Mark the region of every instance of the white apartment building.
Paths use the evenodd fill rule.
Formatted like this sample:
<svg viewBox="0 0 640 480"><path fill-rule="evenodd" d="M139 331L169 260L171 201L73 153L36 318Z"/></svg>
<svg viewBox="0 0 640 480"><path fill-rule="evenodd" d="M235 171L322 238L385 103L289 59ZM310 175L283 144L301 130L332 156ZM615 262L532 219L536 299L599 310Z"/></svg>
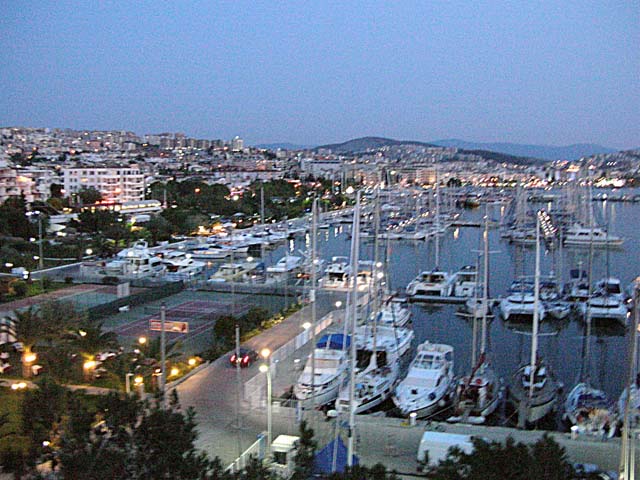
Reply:
<svg viewBox="0 0 640 480"><path fill-rule="evenodd" d="M117 166L109 167L91 166L68 168L63 169L63 182L65 191L67 195L75 194L82 189L92 187L101 192L104 200L122 202L144 200L145 176L137 165L132 164L128 166Z"/></svg>

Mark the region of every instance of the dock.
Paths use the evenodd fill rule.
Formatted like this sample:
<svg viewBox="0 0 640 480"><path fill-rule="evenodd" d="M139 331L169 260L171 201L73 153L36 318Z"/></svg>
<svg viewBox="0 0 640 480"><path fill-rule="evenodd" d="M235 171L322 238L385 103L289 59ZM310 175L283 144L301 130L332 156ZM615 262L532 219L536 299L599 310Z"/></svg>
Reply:
<svg viewBox="0 0 640 480"><path fill-rule="evenodd" d="M444 304L464 304L470 297L462 297L448 296L448 297L429 295L415 295L407 297L407 298L410 303L421 303Z"/></svg>

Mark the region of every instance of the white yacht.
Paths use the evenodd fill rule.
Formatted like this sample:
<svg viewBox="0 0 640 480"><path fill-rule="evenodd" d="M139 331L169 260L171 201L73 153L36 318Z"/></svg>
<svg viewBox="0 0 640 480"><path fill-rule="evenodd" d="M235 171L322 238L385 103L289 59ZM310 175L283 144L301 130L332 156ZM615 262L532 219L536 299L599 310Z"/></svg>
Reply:
<svg viewBox="0 0 640 480"><path fill-rule="evenodd" d="M447 399L452 393L455 384L454 379L453 347L443 344L433 344L427 341L417 347L417 353L409 368L407 376L396 388L393 400L403 415L416 414L418 418L428 417L444 406Z"/></svg>
<svg viewBox="0 0 640 480"><path fill-rule="evenodd" d="M302 257L289 255L283 257L274 265L267 268L267 273L278 274L289 273L301 268L303 261Z"/></svg>
<svg viewBox="0 0 640 480"><path fill-rule="evenodd" d="M626 298L619 279L614 277L608 277L600 280L596 283L595 287L595 291L615 298L622 302L625 302Z"/></svg>
<svg viewBox="0 0 640 480"><path fill-rule="evenodd" d="M192 258L204 260L218 260L223 259L228 257L232 255L233 250L227 246L212 244L197 246L190 250Z"/></svg>
<svg viewBox="0 0 640 480"><path fill-rule="evenodd" d="M356 328L356 343L358 347L373 350L375 344L375 348L383 348L397 356L398 358L403 356L410 348L415 335L413 329L377 325L374 332L372 325L364 325Z"/></svg>
<svg viewBox="0 0 640 480"><path fill-rule="evenodd" d="M454 274L453 287L453 296L458 297L473 297L476 293L476 288L478 288L478 273L475 266L468 265L461 268L459 271Z"/></svg>
<svg viewBox="0 0 640 480"><path fill-rule="evenodd" d="M324 284L327 286L335 286L346 287L348 284L348 279L351 270L348 257L340 256L333 256L325 269L325 275Z"/></svg>
<svg viewBox="0 0 640 480"><path fill-rule="evenodd" d="M587 272L579 268L570 270L570 280L566 283L564 288L566 297L570 300L575 301L585 301L589 296L590 289Z"/></svg>
<svg viewBox="0 0 640 480"><path fill-rule="evenodd" d="M179 280L192 277L203 271L205 267L205 263L200 261L194 260L190 254L180 250L163 250L157 252L157 255L165 265L166 269L166 278L172 280Z"/></svg>
<svg viewBox="0 0 640 480"><path fill-rule="evenodd" d="M515 281L512 284L506 297L500 300L499 306L502 316L506 320L513 316L530 317L534 315L535 302L535 298L533 290L533 283L525 281ZM539 319L543 318L546 312L542 301L538 302L538 311Z"/></svg>
<svg viewBox="0 0 640 480"><path fill-rule="evenodd" d="M110 261L105 264L104 271L106 275L118 276L119 275L137 277L135 278L154 276L163 274L165 270L165 266L160 258L159 258L148 248L148 244L144 241L138 241L132 247L124 249L117 253L115 260Z"/></svg>
<svg viewBox="0 0 640 480"><path fill-rule="evenodd" d="M610 427L607 432L611 437L615 432L614 424L613 407L612 403L604 392L594 388L585 383L578 383L571 391L565 400L564 407L563 419L571 425L578 427L579 433L602 436L606 423Z"/></svg>
<svg viewBox="0 0 640 480"><path fill-rule="evenodd" d="M236 282L246 280L259 264L256 262L244 262L242 263L225 263L221 264L217 271L209 278L208 282L213 283Z"/></svg>
<svg viewBox="0 0 640 480"><path fill-rule="evenodd" d="M453 277L450 273L436 269L436 270L422 272L406 286L406 294L409 296L434 296L447 297L451 296L453 289Z"/></svg>
<svg viewBox="0 0 640 480"><path fill-rule="evenodd" d="M294 393L297 399L306 402L312 402L319 406L333 402L337 397L340 386L344 380L348 364L347 353L350 343L350 337L339 334L330 334L322 337L317 343L314 352L314 360L309 357L303 371L294 387Z"/></svg>
<svg viewBox="0 0 640 480"><path fill-rule="evenodd" d="M592 245L595 247L610 247L621 246L624 241L621 237L609 234L607 231L599 227L585 227L579 224L575 224L568 229L564 235L564 244L568 246L574 246L589 247Z"/></svg>

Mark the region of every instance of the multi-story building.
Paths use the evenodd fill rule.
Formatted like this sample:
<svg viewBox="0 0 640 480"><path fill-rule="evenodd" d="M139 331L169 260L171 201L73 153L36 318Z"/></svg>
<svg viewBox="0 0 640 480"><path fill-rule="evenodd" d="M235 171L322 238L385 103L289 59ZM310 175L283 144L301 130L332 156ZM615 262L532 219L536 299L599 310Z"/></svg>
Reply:
<svg viewBox="0 0 640 480"><path fill-rule="evenodd" d="M143 200L145 183L144 174L136 164L131 164L127 166L114 166L110 167L90 166L67 168L63 169L63 185L68 196L78 192L84 188L94 188L102 194L104 200L121 202Z"/></svg>

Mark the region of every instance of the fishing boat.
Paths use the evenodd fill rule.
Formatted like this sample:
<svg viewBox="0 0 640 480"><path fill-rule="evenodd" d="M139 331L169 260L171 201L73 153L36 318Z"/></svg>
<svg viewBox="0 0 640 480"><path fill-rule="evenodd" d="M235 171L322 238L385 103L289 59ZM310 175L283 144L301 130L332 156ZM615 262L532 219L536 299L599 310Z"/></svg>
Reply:
<svg viewBox="0 0 640 480"><path fill-rule="evenodd" d="M309 356L303 371L294 386L294 394L298 400L308 403L313 403L319 406L331 403L336 399L339 389L345 378L348 364L347 350L350 346L351 337L340 334L329 334L322 337L317 343L314 351Z"/></svg>
<svg viewBox="0 0 640 480"><path fill-rule="evenodd" d="M410 365L407 375L396 388L393 398L395 404L403 415L407 416L412 413L416 414L417 418L424 418L433 414L439 409L444 407L454 388L454 370L453 347L445 344L433 344L427 341L418 346L416 355Z"/></svg>

